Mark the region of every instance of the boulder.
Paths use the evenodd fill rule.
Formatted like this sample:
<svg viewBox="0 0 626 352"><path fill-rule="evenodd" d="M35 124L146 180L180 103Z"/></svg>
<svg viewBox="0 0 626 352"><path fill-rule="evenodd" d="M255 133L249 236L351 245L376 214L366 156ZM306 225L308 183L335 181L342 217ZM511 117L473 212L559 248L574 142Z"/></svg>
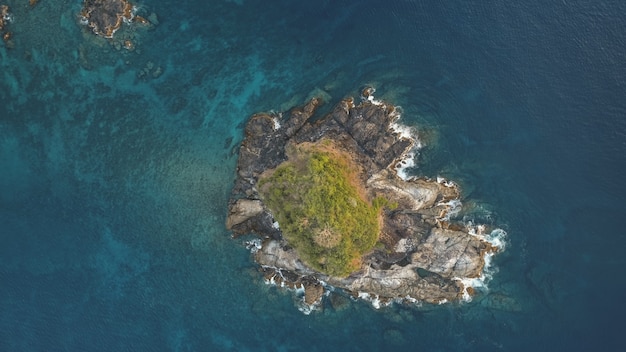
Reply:
<svg viewBox="0 0 626 352"><path fill-rule="evenodd" d="M460 231L453 231L440 228L434 228L424 242L418 246L416 252L412 254L411 262L421 268L445 277L453 278L455 277L462 278L466 277L471 278L479 277L482 271L484 264L484 252L491 249L489 244L476 237Z"/></svg>
<svg viewBox="0 0 626 352"><path fill-rule="evenodd" d="M243 199L239 199L230 207L230 211L227 220L227 229L232 229L236 225L238 225L248 220L261 214L264 210L262 202L259 200Z"/></svg>
<svg viewBox="0 0 626 352"><path fill-rule="evenodd" d="M324 288L321 283L314 279L312 280L303 280L303 285L305 292L304 298L304 302L308 305L312 305L320 303L324 294Z"/></svg>

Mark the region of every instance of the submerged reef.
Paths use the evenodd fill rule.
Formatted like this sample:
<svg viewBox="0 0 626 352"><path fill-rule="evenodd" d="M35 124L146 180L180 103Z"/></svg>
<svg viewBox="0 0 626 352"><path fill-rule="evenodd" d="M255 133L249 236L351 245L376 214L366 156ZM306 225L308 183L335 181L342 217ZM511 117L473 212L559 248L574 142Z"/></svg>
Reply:
<svg viewBox="0 0 626 352"><path fill-rule="evenodd" d="M332 108L331 112L320 118L313 116L322 100L313 99L301 107L294 108L284 115L262 113L253 115L247 123L239 154L237 175L229 204L227 227L235 237L252 234L259 238L248 242L262 273L269 282L297 290L307 311L320 305L326 292L340 290L355 298L369 299L375 306L394 301L425 302L437 304L470 299L474 292L472 285L483 278L485 266L490 256L501 249L499 242L491 240L484 226L473 227L450 219L460 206L460 191L455 183L441 179L404 177L403 167L411 164L417 142L415 135L398 123L400 115L395 106L373 99L373 88L365 88L357 105L353 98L344 99Z"/></svg>

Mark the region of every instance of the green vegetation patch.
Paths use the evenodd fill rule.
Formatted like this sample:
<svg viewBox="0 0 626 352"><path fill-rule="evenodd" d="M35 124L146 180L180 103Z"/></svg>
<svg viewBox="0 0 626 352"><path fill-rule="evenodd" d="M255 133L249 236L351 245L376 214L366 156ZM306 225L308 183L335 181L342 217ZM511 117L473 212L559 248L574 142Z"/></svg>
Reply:
<svg viewBox="0 0 626 352"><path fill-rule="evenodd" d="M270 209L279 223L285 239L297 250L300 257L306 264L319 271L330 275L344 277L360 268L362 256L373 248L379 238L379 210L387 203L377 198L372 205L360 195L354 171L349 168L345 153L325 150L314 148L299 148L290 156L289 161L283 163L271 173L262 177L259 182L259 190L265 203Z"/></svg>

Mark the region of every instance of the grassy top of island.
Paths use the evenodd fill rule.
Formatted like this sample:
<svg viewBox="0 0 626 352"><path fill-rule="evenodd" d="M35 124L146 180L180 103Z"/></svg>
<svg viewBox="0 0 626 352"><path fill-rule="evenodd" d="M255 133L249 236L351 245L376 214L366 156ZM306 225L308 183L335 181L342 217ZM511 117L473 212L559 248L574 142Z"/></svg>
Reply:
<svg viewBox="0 0 626 352"><path fill-rule="evenodd" d="M259 177L259 190L264 202L269 208L280 225L283 235L289 244L294 247L303 261L316 270L333 276L344 277L360 268L362 256L373 248L379 237L381 208L388 204L385 199L379 198L369 201L359 179L358 167L351 162L348 153L335 148L329 140L314 145L306 143L290 147L287 152L289 160Z"/></svg>

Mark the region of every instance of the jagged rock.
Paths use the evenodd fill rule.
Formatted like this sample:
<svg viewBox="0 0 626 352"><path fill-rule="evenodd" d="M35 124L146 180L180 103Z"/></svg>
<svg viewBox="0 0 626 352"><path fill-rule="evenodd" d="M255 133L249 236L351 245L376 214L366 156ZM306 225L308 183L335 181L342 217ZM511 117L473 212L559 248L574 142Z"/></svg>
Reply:
<svg viewBox="0 0 626 352"><path fill-rule="evenodd" d="M305 292L304 300L306 304L311 305L316 304L320 302L323 296L324 292L324 287L319 282L314 279L304 280L303 284Z"/></svg>
<svg viewBox="0 0 626 352"><path fill-rule="evenodd" d="M227 224L227 228L231 229L235 226L240 224L250 219L259 215L263 212L263 205L260 200L238 199L233 205L230 209L230 213L228 217Z"/></svg>
<svg viewBox="0 0 626 352"><path fill-rule="evenodd" d="M467 277L472 278L480 276L484 262L483 260L484 252L493 250L489 244L473 236L468 236L468 234L460 231L454 231L438 228L434 228L424 242L419 245L416 252L412 256L412 262L422 268L431 272L436 273L445 277Z"/></svg>

